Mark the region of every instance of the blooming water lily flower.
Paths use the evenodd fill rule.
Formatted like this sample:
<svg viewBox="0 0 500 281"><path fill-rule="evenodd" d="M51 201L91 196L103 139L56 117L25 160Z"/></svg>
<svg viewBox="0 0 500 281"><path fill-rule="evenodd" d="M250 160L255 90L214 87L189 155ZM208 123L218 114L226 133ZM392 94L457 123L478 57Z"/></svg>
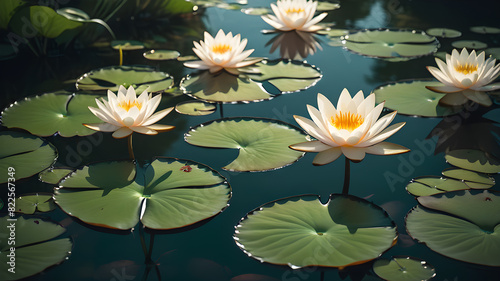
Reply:
<svg viewBox="0 0 500 281"><path fill-rule="evenodd" d="M254 49L243 51L247 44L247 39L241 40L240 33L233 37L232 33L230 31L227 35L220 29L214 39L208 32L204 32L204 41L197 42L193 42L194 46L193 50L201 60L199 61L185 62L184 64L186 67L202 69L208 69L210 73L214 73L224 69L233 74L238 75L239 73L238 68L248 66L256 63L262 60L262 58L247 59Z"/></svg>
<svg viewBox="0 0 500 281"><path fill-rule="evenodd" d="M399 145L383 141L392 135L404 126L405 122L394 124L388 127L396 115L396 110L378 119L384 106L384 102L375 107L375 97L372 93L365 99L361 90L352 98L345 88L338 99L337 108L322 94L318 94L318 109L307 104L307 108L312 120L299 116L293 116L298 124L310 135L317 140L290 145L291 149L307 152L319 152L313 161L313 165L323 165L332 162L343 154L349 159L356 162L360 161L365 158L365 153L380 155L388 155L404 153L410 150Z"/></svg>
<svg viewBox="0 0 500 281"><path fill-rule="evenodd" d="M270 4L275 15L266 15L262 16L262 19L277 30L286 31L295 30L309 32L315 32L324 28L316 24L318 23L327 16L326 12L321 14L314 18L313 17L316 11L318 3L317 2L302 0L278 0L276 4Z"/></svg>
<svg viewBox="0 0 500 281"><path fill-rule="evenodd" d="M115 138L123 138L128 136L134 132L151 135L155 135L160 131L168 131L174 129L174 126L169 125L153 124L160 120L172 111L173 107L171 107L155 113L154 112L160 103L161 99L161 95L157 95L153 97L145 91L141 95L137 97L134 88L131 86L127 89L121 85L117 95L108 90L108 98L107 102L103 97L100 102L97 98L96 101L98 108L88 106L90 111L106 123L101 123L83 124L87 127L93 130L107 132L113 132L112 136Z"/></svg>
<svg viewBox="0 0 500 281"><path fill-rule="evenodd" d="M488 106L492 104L491 100L485 92L500 89L500 83L490 84L493 81L500 75L500 64L495 65L496 59L492 58L485 59L485 53L481 52L478 56L474 50L469 54L465 47L460 54L455 48L450 55L446 53L446 63L436 57L436 62L439 68L428 66L429 72L444 85L440 86L427 86L427 88L433 91L446 94L448 94L439 101L445 104L452 105L459 105L464 104L467 100L471 100L483 105Z"/></svg>

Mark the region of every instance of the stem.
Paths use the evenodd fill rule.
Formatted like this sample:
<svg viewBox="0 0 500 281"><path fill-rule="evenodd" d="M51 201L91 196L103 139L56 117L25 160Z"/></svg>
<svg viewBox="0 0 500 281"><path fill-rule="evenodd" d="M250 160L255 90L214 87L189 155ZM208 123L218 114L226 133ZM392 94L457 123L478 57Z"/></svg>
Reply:
<svg viewBox="0 0 500 281"><path fill-rule="evenodd" d="M223 103L221 103L223 102L219 103L220 108L220 112L221 118L222 120L224 118L223 111Z"/></svg>
<svg viewBox="0 0 500 281"><path fill-rule="evenodd" d="M155 233L151 234L150 235L150 241L148 254L146 258L146 262L148 263L152 263L152 257L151 259L153 248L155 235L153 234Z"/></svg>
<svg viewBox="0 0 500 281"><path fill-rule="evenodd" d="M325 274L324 270L321 270L320 275L320 281L324 281Z"/></svg>
<svg viewBox="0 0 500 281"><path fill-rule="evenodd" d="M344 183L342 193L343 195L347 195L349 191L350 179L350 162L349 158L345 157L345 168L344 179Z"/></svg>
<svg viewBox="0 0 500 281"><path fill-rule="evenodd" d="M119 47L119 66L122 66L123 62L123 52L122 47Z"/></svg>
<svg viewBox="0 0 500 281"><path fill-rule="evenodd" d="M133 134L130 134L128 138L128 148L129 156L131 160L135 160L134 151L133 153L132 138Z"/></svg>
<svg viewBox="0 0 500 281"><path fill-rule="evenodd" d="M144 236L144 232L143 227L141 224L139 227L139 233L141 245L145 256L147 256L147 251L146 244Z"/></svg>

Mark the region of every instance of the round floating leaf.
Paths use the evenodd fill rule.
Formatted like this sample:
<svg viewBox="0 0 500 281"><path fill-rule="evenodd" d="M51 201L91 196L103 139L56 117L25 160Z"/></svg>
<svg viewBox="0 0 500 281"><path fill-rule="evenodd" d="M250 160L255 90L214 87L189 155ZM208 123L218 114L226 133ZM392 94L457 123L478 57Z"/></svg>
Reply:
<svg viewBox="0 0 500 281"><path fill-rule="evenodd" d="M117 50L121 49L125 51L132 50L137 50L144 49L145 47L143 43L139 41L133 40L115 40L111 41L111 46L112 48Z"/></svg>
<svg viewBox="0 0 500 281"><path fill-rule="evenodd" d="M492 186L496 183L495 182L491 177L486 174L477 173L472 171L461 169L453 168L445 169L442 173L444 176L460 180L467 181L484 184L487 185Z"/></svg>
<svg viewBox="0 0 500 281"><path fill-rule="evenodd" d="M214 216L221 212L227 205L231 194L229 185L223 177L215 171L204 165L188 160L182 160L170 158L158 158L144 168L138 167L129 161L99 163L86 166L78 170L60 183L61 188L57 189L55 195L56 203L66 212L89 224L111 228L122 229L131 229L141 220L144 226L154 229L170 229L184 227Z"/></svg>
<svg viewBox="0 0 500 281"><path fill-rule="evenodd" d="M317 33L325 35L331 38L334 38L344 36L350 33L350 31L346 29L328 29L326 30L321 30L317 32Z"/></svg>
<svg viewBox="0 0 500 281"><path fill-rule="evenodd" d="M0 242L0 280L16 280L28 277L40 272L49 267L60 263L67 259L72 248L72 242L67 238L48 241L62 234L66 230L62 227L54 223L35 218L27 219L18 216L17 221L8 221L9 217L5 216L0 219L0 226L2 230L9 231L8 226L15 225L16 240L15 241L15 273L9 272L10 250L13 245L8 244L9 239L2 239Z"/></svg>
<svg viewBox="0 0 500 281"><path fill-rule="evenodd" d="M127 88L132 85L135 89L137 94L142 93L145 89L149 92L163 92L173 86L173 80L167 73L156 71L152 68L145 66L111 66L104 68L93 70L85 74L77 80L76 85L77 89L82 90L100 91L105 90L117 91L120 85L124 86Z"/></svg>
<svg viewBox="0 0 500 281"><path fill-rule="evenodd" d="M96 123L103 122L88 110L88 106L96 106L95 99L100 96L90 95L83 95L51 93L47 93L40 96L31 97L13 104L2 112L2 121L3 125L9 128L20 128L26 130L35 135L42 136L50 136L58 133L63 137L84 136L94 134L96 131L91 130L82 125L82 123Z"/></svg>
<svg viewBox="0 0 500 281"><path fill-rule="evenodd" d="M483 152L478 150L464 149L448 151L445 155L446 161L452 165L468 170L484 173L500 173L500 161L488 155Z"/></svg>
<svg viewBox="0 0 500 281"><path fill-rule="evenodd" d="M34 194L29 194L23 195L17 198L16 199L16 212L27 214L34 214L36 211L41 212L48 212L54 210L56 206L52 197L54 195L46 193L38 193Z"/></svg>
<svg viewBox="0 0 500 281"><path fill-rule="evenodd" d="M428 35L421 31L407 30L367 29L351 34L344 36L344 47L353 52L370 57L394 59L397 61L407 60L431 54L437 51L439 43L435 37Z"/></svg>
<svg viewBox="0 0 500 281"><path fill-rule="evenodd" d="M214 104L197 101L186 101L176 105L175 109L178 113L195 116L212 114L216 109L216 105Z"/></svg>
<svg viewBox="0 0 500 281"><path fill-rule="evenodd" d="M250 15L264 15L269 14L272 12L271 9L270 9L266 7L256 7L254 8L245 8L241 10L244 13Z"/></svg>
<svg viewBox="0 0 500 281"><path fill-rule="evenodd" d="M453 191L471 189L469 188L478 189L486 189L492 187L492 185L480 183L469 181L456 180L451 178L429 177L419 177L412 180L412 182L408 184L406 188L409 193L415 196L427 196L446 192Z"/></svg>
<svg viewBox="0 0 500 281"><path fill-rule="evenodd" d="M472 40L460 40L458 41L452 42L452 46L455 48L460 49L464 48L471 49L483 49L488 47L489 46L485 43L480 41Z"/></svg>
<svg viewBox="0 0 500 281"><path fill-rule="evenodd" d="M8 179L10 178L14 179L14 181L31 176L51 166L56 160L57 156L57 152L55 147L49 143L37 137L23 132L4 131L0 133L0 143L2 144L0 147L0 168L3 172L0 176L0 183L11 182L13 181ZM11 166L15 171L8 171Z"/></svg>
<svg viewBox="0 0 500 281"><path fill-rule="evenodd" d="M500 34L500 28L484 26L475 26L470 28L470 30L473 32L483 34Z"/></svg>
<svg viewBox="0 0 500 281"><path fill-rule="evenodd" d="M74 169L66 168L54 168L52 169L48 169L44 171L42 171L39 175L39 180L46 183L53 184L57 184L65 177L70 173L74 171Z"/></svg>
<svg viewBox="0 0 500 281"><path fill-rule="evenodd" d="M395 243L397 236L395 225L383 209L363 199L352 196L335 194L327 204L322 204L317 196L302 196L292 197L285 200L269 203L248 214L236 228L234 239L240 248L250 256L261 261L275 264L288 265L294 268L309 266L322 266L343 268L347 266L363 263L374 259L378 257ZM361 209L360 213L364 213L375 220L366 219L365 223L360 224L360 217L350 215L348 211L329 206L338 204L343 205L347 201L347 206ZM333 210L342 212L337 215Z"/></svg>
<svg viewBox="0 0 500 281"><path fill-rule="evenodd" d="M289 145L302 142L307 141L308 137L298 129L289 124L276 120L269 119L245 118L230 118L210 122L196 126L186 133L185 139L188 143L199 146L218 148L226 148L239 149L239 155L235 160L223 168L224 170L239 171L263 171L277 169L293 163L302 157L303 153L289 148Z"/></svg>
<svg viewBox="0 0 500 281"><path fill-rule="evenodd" d="M430 206L442 203L446 204L439 209L453 213L447 213L426 209L419 206L415 208L407 215L406 222L407 231L414 238L425 244L433 250L448 257L467 262L491 266L500 266L500 234L500 219L498 215L500 197L486 191L473 195L468 191L458 191L452 195L448 194L432 196L432 200L420 200L425 197L419 197L419 200ZM459 216L464 214L466 210L472 214L466 214L467 219L463 219Z"/></svg>
<svg viewBox="0 0 500 281"><path fill-rule="evenodd" d="M379 259L374 262L373 266L373 270L377 276L385 280L392 281L421 281L428 280L432 278L436 275L434 267L426 262L420 259L412 257L396 256L391 259Z"/></svg>
<svg viewBox="0 0 500 281"><path fill-rule="evenodd" d="M142 55L147 59L152 60L170 60L177 59L180 55L181 54L177 51L171 50L152 50L150 51L146 52Z"/></svg>
<svg viewBox="0 0 500 281"><path fill-rule="evenodd" d="M456 38L461 36L462 34L460 31L452 29L444 28L431 28L426 31L426 33L429 35L437 37L448 38Z"/></svg>
<svg viewBox="0 0 500 281"><path fill-rule="evenodd" d="M318 1L318 4L316 9L318 12L325 11L329 11L341 8L339 3L334 3L328 2Z"/></svg>
<svg viewBox="0 0 500 281"><path fill-rule="evenodd" d="M437 86L442 84L434 80L413 80L409 81L401 81L380 86L373 90L375 94L377 104L385 101L385 107L393 110L397 110L399 114L429 117L441 117L454 114L460 111L461 107L446 107L439 105L439 101L444 95L427 89L425 86Z"/></svg>

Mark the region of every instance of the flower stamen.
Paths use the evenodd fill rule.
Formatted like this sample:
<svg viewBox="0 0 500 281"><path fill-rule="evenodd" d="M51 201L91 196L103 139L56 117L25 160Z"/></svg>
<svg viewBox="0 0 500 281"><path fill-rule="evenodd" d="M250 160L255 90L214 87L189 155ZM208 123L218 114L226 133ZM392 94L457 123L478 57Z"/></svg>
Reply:
<svg viewBox="0 0 500 281"><path fill-rule="evenodd" d="M227 52L232 50L232 47L230 45L226 44L219 44L212 47L212 52L220 54L223 54Z"/></svg>
<svg viewBox="0 0 500 281"><path fill-rule="evenodd" d="M472 73L476 71L477 71L478 67L477 63L476 65L467 63L463 65L461 64L456 65L455 68L456 71L461 73L465 75Z"/></svg>
<svg viewBox="0 0 500 281"><path fill-rule="evenodd" d="M334 118L333 116L332 116L330 121L333 126L338 129L343 129L347 130L351 132L360 126L364 122L364 118L361 115L348 112L343 113L339 111Z"/></svg>
<svg viewBox="0 0 500 281"><path fill-rule="evenodd" d="M294 13L298 14L304 12L304 9L303 8L299 8L293 7L294 8L289 8L285 11L287 15L288 14Z"/></svg>
<svg viewBox="0 0 500 281"><path fill-rule="evenodd" d="M121 102L117 105L128 112L132 107L136 107L140 110L142 107L142 103L138 102L139 101L134 101L126 100Z"/></svg>

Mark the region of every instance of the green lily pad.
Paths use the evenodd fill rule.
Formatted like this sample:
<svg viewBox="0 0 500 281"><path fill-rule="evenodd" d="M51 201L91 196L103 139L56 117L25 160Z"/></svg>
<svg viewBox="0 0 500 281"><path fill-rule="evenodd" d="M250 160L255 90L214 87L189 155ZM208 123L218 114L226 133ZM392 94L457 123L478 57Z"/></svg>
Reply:
<svg viewBox="0 0 500 281"><path fill-rule="evenodd" d="M173 79L167 73L156 71L152 68L147 66L111 66L90 71L79 78L76 83L76 88L80 90L101 91L105 90L118 91L120 85L124 86L127 88L132 85L135 89L137 94L139 94L146 90L153 93L162 92L172 87L173 83Z"/></svg>
<svg viewBox="0 0 500 281"><path fill-rule="evenodd" d="M481 26L475 26L470 28L470 30L473 32L483 34L500 34L500 28L495 27Z"/></svg>
<svg viewBox="0 0 500 281"><path fill-rule="evenodd" d="M53 184L58 184L61 180L72 172L74 171L74 169L66 168L51 168L53 169L49 169L42 171L39 175L39 180L46 183Z"/></svg>
<svg viewBox="0 0 500 281"><path fill-rule="evenodd" d="M422 281L429 280L436 275L434 267L426 262L418 258L401 256L395 256L391 259L379 259L374 262L373 269L376 275L385 280L392 281Z"/></svg>
<svg viewBox="0 0 500 281"><path fill-rule="evenodd" d="M261 118L225 118L227 119L217 120L202 124L190 129L185 136L185 141L191 144L199 146L217 148L226 148L239 149L239 154L237 158L222 169L233 171L264 171L277 169L292 164L305 154L291 149L287 146L297 143L307 141L308 137L303 132L289 124L276 120Z"/></svg>
<svg viewBox="0 0 500 281"><path fill-rule="evenodd" d="M264 7L255 7L251 8L245 8L241 10L244 13L250 15L264 15L269 14L272 12L270 8Z"/></svg>
<svg viewBox="0 0 500 281"><path fill-rule="evenodd" d="M258 74L241 74L238 76L232 75L224 71L215 74L211 74L207 71L203 71L183 78L180 83L180 87L185 90L187 95L200 100L208 102L235 103L240 103L257 102L272 99L275 95L300 91L308 88L312 86L320 80L322 76L319 70L315 67L303 62L292 61L288 60L279 60L269 61L265 60L248 67L258 72ZM279 91L278 93L270 93L263 85L269 83Z"/></svg>
<svg viewBox="0 0 500 281"><path fill-rule="evenodd" d="M236 228L234 238L239 247L250 256L262 262L291 266L293 268L312 266L337 267L341 268L370 261L378 257L384 252L393 246L397 238L396 227L383 209L363 199L348 195L332 194L329 202L323 205L317 196L298 196L269 203L255 210L247 215ZM329 206L344 205L346 200L349 206L359 207L359 214L364 213L367 217L376 218L373 223L368 218L360 225L361 217L350 215L348 211ZM381 216L386 219L380 221Z"/></svg>
<svg viewBox="0 0 500 281"><path fill-rule="evenodd" d="M472 189L486 189L492 187L493 185L475 182L473 181L457 180L452 178L432 177L419 177L414 179L406 186L406 190L411 194L415 196L426 196L453 191Z"/></svg>
<svg viewBox="0 0 500 281"><path fill-rule="evenodd" d="M500 210L500 196L495 193L484 191L470 191L466 190L418 198L419 202L425 206L436 210L436 211L418 206L407 215L406 222L407 231L412 237L437 252L448 257L466 262L491 266L500 266L500 258L498 254L500 250L500 218L497 214Z"/></svg>
<svg viewBox="0 0 500 281"><path fill-rule="evenodd" d="M425 86L437 86L442 84L434 80L412 80L408 81L399 81L395 83L391 83L384 85L378 87L372 91L375 95L377 104L385 101L385 107L393 110L397 110L399 114L428 117L441 117L455 114L462 109L459 107L446 107L439 105L439 101L444 95L427 89Z"/></svg>
<svg viewBox="0 0 500 281"><path fill-rule="evenodd" d="M8 226L15 225L15 247L9 244L9 239L0 239L0 280L16 280L37 274L49 267L60 263L67 259L72 248L72 241L68 238L64 238L55 240L51 240L65 232L64 228L57 224L36 218L32 218L26 219L18 216L17 221L9 221L10 216L0 217L0 226L3 232L9 230ZM8 272L10 259L8 256L11 252L11 247L15 248L15 273Z"/></svg>
<svg viewBox="0 0 500 281"><path fill-rule="evenodd" d="M16 200L16 212L26 214L34 214L36 211L41 212L48 212L54 210L56 206L52 197L52 194L44 193L37 193L35 194L27 194L19 196Z"/></svg>
<svg viewBox="0 0 500 281"><path fill-rule="evenodd" d="M2 112L2 121L3 125L9 128L20 128L26 130L35 135L42 136L50 136L57 133L63 137L84 136L94 134L96 131L87 128L81 123L96 123L103 122L88 110L88 106L96 106L95 99L100 96L92 95L83 95L52 93L48 93L39 96L31 97L13 104Z"/></svg>
<svg viewBox="0 0 500 281"><path fill-rule="evenodd" d="M56 203L66 212L89 224L110 228L121 229L129 229L134 227L140 220L144 226L153 229L172 229L187 226L214 216L226 208L231 195L230 186L220 174L206 166L189 160L183 160L171 158L159 158L142 168L129 161L96 163L79 169L60 183L60 187L55 192Z"/></svg>
<svg viewBox="0 0 500 281"><path fill-rule="evenodd" d="M53 165L57 157L57 151L55 147L49 143L35 136L23 132L3 131L0 134L0 143L2 144L0 147L0 168L3 172L0 176L0 183L10 182L14 183L20 179L29 177Z"/></svg>
<svg viewBox="0 0 500 281"><path fill-rule="evenodd" d="M464 149L458 150L453 150L446 153L445 156L446 161L452 165L468 170L470 170L482 173L493 174L500 173L500 161L488 155L483 152L478 150Z"/></svg>
<svg viewBox="0 0 500 281"><path fill-rule="evenodd" d="M207 103L198 101L186 101L176 105L175 109L177 112L182 114L196 116L212 114L216 109L216 105L211 103Z"/></svg>
<svg viewBox="0 0 500 281"><path fill-rule="evenodd" d="M424 32L411 30L370 29L366 29L352 34L346 35L343 42L345 48L352 52L362 55L371 57L389 59L396 61L403 61L431 54L437 51L439 44L438 40L433 36L428 35Z"/></svg>
<svg viewBox="0 0 500 281"><path fill-rule="evenodd" d="M464 48L471 49L483 49L488 47L489 46L485 43L480 41L474 40L460 40L458 41L452 42L452 46L455 48L460 49Z"/></svg>
<svg viewBox="0 0 500 281"><path fill-rule="evenodd" d="M144 43L134 40L115 40L111 41L111 47L116 50L117 50L121 49L125 51L136 50L144 49L145 47Z"/></svg>
<svg viewBox="0 0 500 281"><path fill-rule="evenodd" d="M0 29L7 29L10 20L18 8L27 3L25 1L15 0L4 0L0 1L0 10L2 11L0 14Z"/></svg>
<svg viewBox="0 0 500 281"><path fill-rule="evenodd" d="M142 55L147 59L152 60L170 60L177 59L180 55L181 54L177 51L171 50L152 50L150 51L146 52Z"/></svg>
<svg viewBox="0 0 500 281"><path fill-rule="evenodd" d="M336 38L347 35L350 33L350 30L344 29L327 29L325 30L321 30L316 33L320 34L325 35L331 38Z"/></svg>
<svg viewBox="0 0 500 281"><path fill-rule="evenodd" d="M318 4L316 10L318 12L326 11L330 11L335 10L340 8L340 4L339 3L335 3L323 1L318 1Z"/></svg>
<svg viewBox="0 0 500 281"><path fill-rule="evenodd" d="M495 180L486 174L479 173L472 171L462 169L454 168L448 168L442 172L443 175L447 177L465 181L467 182L468 181L482 184L491 186L495 185Z"/></svg>
<svg viewBox="0 0 500 281"><path fill-rule="evenodd" d="M446 28L431 28L425 31L429 35L437 37L448 38L456 38L461 36L462 34L460 31L452 29Z"/></svg>

